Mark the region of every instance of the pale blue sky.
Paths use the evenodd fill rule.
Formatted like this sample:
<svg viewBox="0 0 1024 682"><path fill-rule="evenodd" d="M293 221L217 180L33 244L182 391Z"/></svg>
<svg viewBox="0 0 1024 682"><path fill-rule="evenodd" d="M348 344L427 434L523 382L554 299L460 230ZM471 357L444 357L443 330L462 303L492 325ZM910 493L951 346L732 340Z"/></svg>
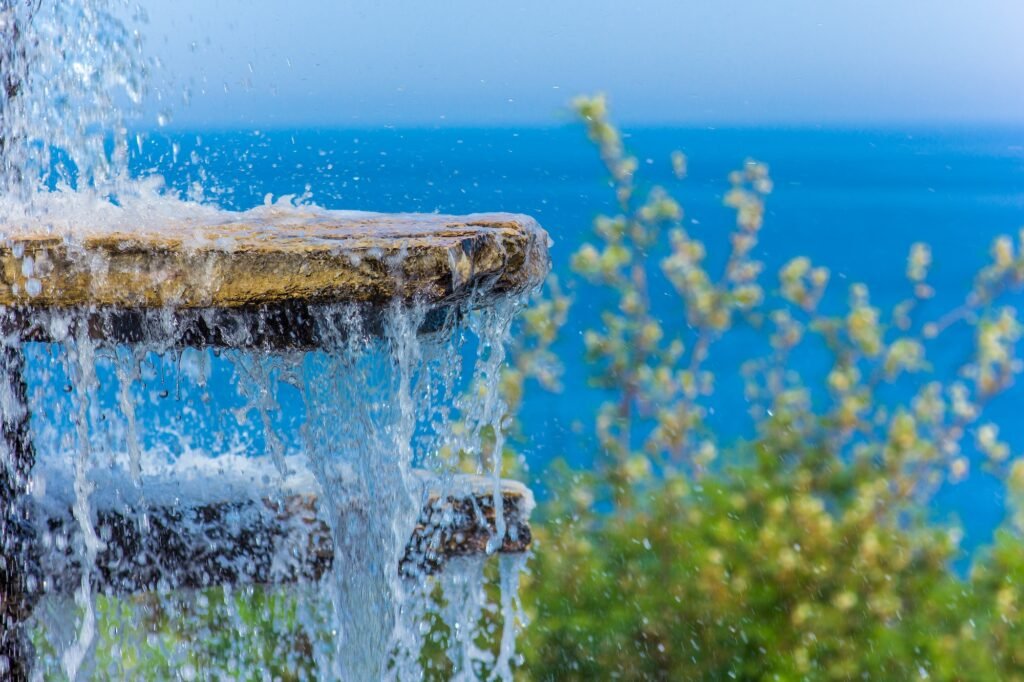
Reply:
<svg viewBox="0 0 1024 682"><path fill-rule="evenodd" d="M503 0L141 0L151 19L144 29L150 50L165 62L157 81L172 102L176 125L387 125L558 124L571 95L601 90L611 95L619 118L632 123L745 124L1024 123L1024 0L860 0ZM178 104L185 84L192 90L191 106Z"/></svg>

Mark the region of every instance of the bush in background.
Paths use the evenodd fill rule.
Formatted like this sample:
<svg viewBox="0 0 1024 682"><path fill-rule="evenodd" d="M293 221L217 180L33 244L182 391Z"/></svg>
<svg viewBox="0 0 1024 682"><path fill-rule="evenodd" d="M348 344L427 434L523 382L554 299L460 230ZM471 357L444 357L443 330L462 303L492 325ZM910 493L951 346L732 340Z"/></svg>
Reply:
<svg viewBox="0 0 1024 682"><path fill-rule="evenodd" d="M1024 679L1021 513L1011 514L991 549L977 558L966 580L954 573L959 530L928 521L929 506L940 484L969 476L966 438L987 455L989 469L1006 479L1012 501L1024 493L1024 461L1011 459L997 425L983 421L983 406L1011 385L1020 365L1014 350L1022 331L1014 309L999 302L1024 282L1021 242L1001 237L963 304L936 319L920 319L922 303L934 295L927 276L932 257L926 244L915 244L907 258L908 298L889 311L877 308L864 284L851 284L838 314L822 311L831 273L797 254L770 280L755 255L771 181L766 166L751 160L731 176L725 202L737 214L722 271L709 270L706 244L684 230L680 205L661 186L639 191L636 159L628 154L600 96L575 102L610 176L619 212L595 219L595 242L582 245L573 258L574 273L611 297L600 327L584 334L593 385L608 395L594 421L597 464L592 472L555 467L537 525L536 554L524 592L533 620L521 644L526 678L559 679ZM706 423L716 380L705 362L715 345L738 330L753 328L767 342L752 346L742 370L756 428L745 442ZM529 313L505 385L514 412L531 377L555 387L558 370L550 349L569 307L558 289ZM932 367L930 356L952 328L971 329L973 350L968 361L953 369ZM651 310L651 297L663 294L664 281L678 300L679 320L659 319ZM810 353L829 358L827 369L817 376L802 376L795 358ZM685 175L685 157L676 151L670 160L679 178Z"/></svg>

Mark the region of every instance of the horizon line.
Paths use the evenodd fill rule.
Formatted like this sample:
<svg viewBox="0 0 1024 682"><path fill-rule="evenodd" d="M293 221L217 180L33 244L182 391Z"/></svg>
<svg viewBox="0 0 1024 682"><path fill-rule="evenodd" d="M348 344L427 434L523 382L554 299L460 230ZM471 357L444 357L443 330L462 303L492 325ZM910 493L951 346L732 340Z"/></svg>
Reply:
<svg viewBox="0 0 1024 682"><path fill-rule="evenodd" d="M353 131L364 132L452 132L464 130L506 132L524 131L537 132L581 128L583 124L577 120L508 122L483 121L477 122L411 122L391 123L355 121L307 122L297 121L273 121L228 123L221 121L205 123L187 121L180 123L174 121L162 126L152 123L141 125L136 120L127 126L130 134L234 133L243 132L249 133L314 131L331 132ZM964 131L977 132L988 131L997 132L1024 131L1024 121L977 120L973 121L911 120L828 121L824 122L794 121L722 121L716 122L631 120L627 118L614 121L615 126L626 136L632 131L677 130L700 131L831 132L880 132L935 133Z"/></svg>

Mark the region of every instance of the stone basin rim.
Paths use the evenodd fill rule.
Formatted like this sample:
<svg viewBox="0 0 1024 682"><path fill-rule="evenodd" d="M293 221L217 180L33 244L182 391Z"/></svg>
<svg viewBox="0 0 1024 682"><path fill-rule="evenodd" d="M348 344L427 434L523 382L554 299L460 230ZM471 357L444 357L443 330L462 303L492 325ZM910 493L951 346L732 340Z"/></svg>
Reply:
<svg viewBox="0 0 1024 682"><path fill-rule="evenodd" d="M308 214L225 214L232 217L204 222L185 220L166 229L72 231L56 229L0 229L0 306L30 309L79 309L85 307L198 309L203 308L236 308L295 302L379 304L396 299L436 306L461 300L481 289L491 298L525 292L539 285L549 269L548 235L530 216L507 213L482 213L463 215L321 211Z"/></svg>

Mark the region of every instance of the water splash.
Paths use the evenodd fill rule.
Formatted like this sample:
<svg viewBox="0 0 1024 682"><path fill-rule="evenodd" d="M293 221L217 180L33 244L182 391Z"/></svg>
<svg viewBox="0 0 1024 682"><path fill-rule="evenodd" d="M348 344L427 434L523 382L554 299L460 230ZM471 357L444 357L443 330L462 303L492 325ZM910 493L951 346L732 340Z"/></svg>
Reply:
<svg viewBox="0 0 1024 682"><path fill-rule="evenodd" d="M127 123L144 98L151 63L143 54L141 34L135 27L145 19L127 0L0 0L0 77L3 87L0 97L0 189L25 201L35 192L61 182L81 188L91 187L103 193L116 193L127 181Z"/></svg>

